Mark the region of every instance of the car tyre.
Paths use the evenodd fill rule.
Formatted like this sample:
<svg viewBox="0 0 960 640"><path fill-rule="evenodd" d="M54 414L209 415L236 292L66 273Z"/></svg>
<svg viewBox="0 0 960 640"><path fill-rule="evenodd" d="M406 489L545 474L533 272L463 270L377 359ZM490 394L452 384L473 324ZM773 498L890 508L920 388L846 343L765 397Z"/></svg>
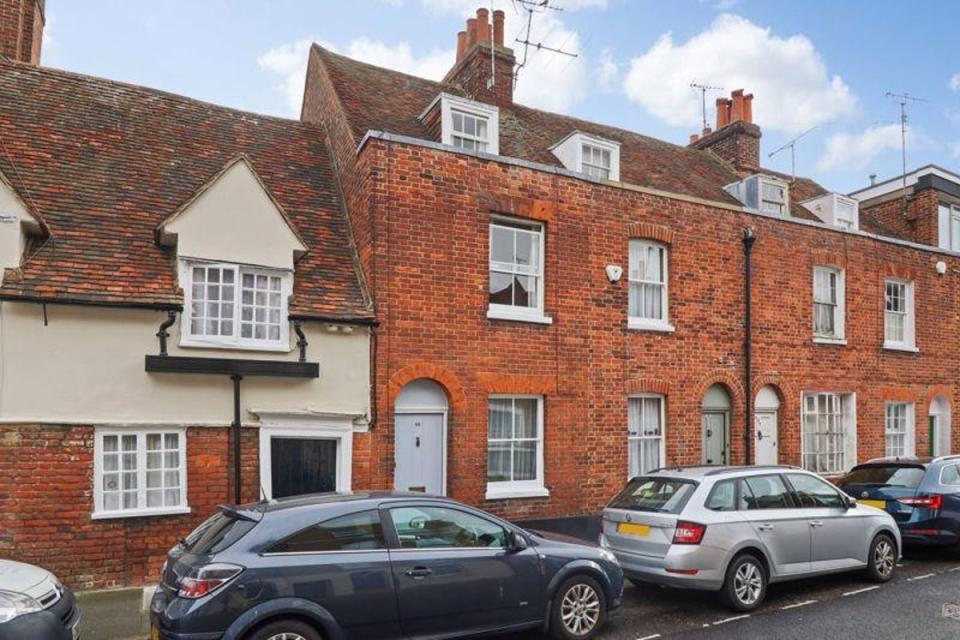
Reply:
<svg viewBox="0 0 960 640"><path fill-rule="evenodd" d="M310 624L296 619L283 619L270 622L259 627L245 637L245 640L323 640L323 636Z"/></svg>
<svg viewBox="0 0 960 640"><path fill-rule="evenodd" d="M721 599L726 606L738 612L746 612L754 610L762 604L766 594L768 578L764 564L754 554L746 553L736 557L730 564L727 569L724 583L720 593Z"/></svg>
<svg viewBox="0 0 960 640"><path fill-rule="evenodd" d="M879 583L887 582L892 579L896 569L897 557L897 550L895 541L892 536L886 533L880 533L874 537L869 548L868 565L866 572L870 580Z"/></svg>
<svg viewBox="0 0 960 640"><path fill-rule="evenodd" d="M576 575L564 581L555 593L551 608L550 630L553 637L559 640L587 640L595 637L603 626L607 615L604 591L597 581L587 575Z"/></svg>

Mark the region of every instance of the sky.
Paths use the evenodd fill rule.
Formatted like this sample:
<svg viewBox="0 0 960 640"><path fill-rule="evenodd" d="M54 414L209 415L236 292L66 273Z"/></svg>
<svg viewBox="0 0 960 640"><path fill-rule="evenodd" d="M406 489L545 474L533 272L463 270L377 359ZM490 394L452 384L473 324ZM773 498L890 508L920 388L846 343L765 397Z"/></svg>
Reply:
<svg viewBox="0 0 960 640"><path fill-rule="evenodd" d="M790 173L790 150L766 156L805 132L795 146L797 174L814 178L830 190L846 192L868 185L870 173L886 179L901 173L900 106L885 93L907 93L924 99L908 102L907 165L912 168L932 163L960 172L960 45L957 36L960 1L938 0L914 3L889 0L549 0L557 9L533 14L530 40L577 54L574 58L531 48L518 78L515 99L527 105L621 127L683 145L702 125L700 94L689 86L693 81L725 89L708 94L708 123L714 124L714 99L740 87L754 94L754 120L762 127L762 164ZM437 80L453 65L456 33L478 6L491 6L489 0L140 0L48 0L42 65L153 87L240 109L293 118L298 118L308 46L312 41L354 58ZM527 14L512 0L492 0L506 12L506 42L522 60L525 51L514 39L527 27Z"/></svg>

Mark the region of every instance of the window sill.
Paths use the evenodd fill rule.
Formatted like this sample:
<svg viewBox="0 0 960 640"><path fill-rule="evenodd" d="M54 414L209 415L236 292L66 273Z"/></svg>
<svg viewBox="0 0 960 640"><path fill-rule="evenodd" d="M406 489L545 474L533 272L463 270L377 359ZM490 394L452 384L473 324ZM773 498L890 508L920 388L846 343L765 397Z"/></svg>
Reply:
<svg viewBox="0 0 960 640"><path fill-rule="evenodd" d="M672 333L676 331L675 326L669 323L660 321L650 321L628 318L628 329L632 331L646 331L668 333Z"/></svg>
<svg viewBox="0 0 960 640"><path fill-rule="evenodd" d="M178 347L190 349L207 349L241 351L266 352L281 353L289 353L293 351L288 342L284 343L264 344L260 345L256 344L240 342L229 342L209 341L187 337L181 337Z"/></svg>
<svg viewBox="0 0 960 640"><path fill-rule="evenodd" d="M913 353L919 353L919 349L917 347L913 346L894 344L888 343L884 343L883 350L904 352Z"/></svg>
<svg viewBox="0 0 960 640"><path fill-rule="evenodd" d="M813 341L815 344L819 344L841 346L847 346L847 341L843 338L816 337L815 337L814 336Z"/></svg>
<svg viewBox="0 0 960 640"><path fill-rule="evenodd" d="M518 312L518 311L489 307L487 313L487 319L533 323L538 324L551 325L553 321L551 317L546 316L541 313Z"/></svg>
<svg viewBox="0 0 960 640"><path fill-rule="evenodd" d="M549 497L550 493L546 487L529 487L511 486L499 487L488 485L485 496L486 500L514 499L527 498L536 498Z"/></svg>
<svg viewBox="0 0 960 640"><path fill-rule="evenodd" d="M91 520L121 519L139 517L163 516L174 515L182 515L191 513L191 507L169 507L171 508L153 509L133 509L121 511L99 512L95 512L91 514Z"/></svg>

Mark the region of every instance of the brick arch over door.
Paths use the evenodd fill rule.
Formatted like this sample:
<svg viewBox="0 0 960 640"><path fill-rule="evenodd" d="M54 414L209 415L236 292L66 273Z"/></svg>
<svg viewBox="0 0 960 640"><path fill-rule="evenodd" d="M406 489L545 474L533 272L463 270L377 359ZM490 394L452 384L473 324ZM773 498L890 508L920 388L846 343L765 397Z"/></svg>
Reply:
<svg viewBox="0 0 960 640"><path fill-rule="evenodd" d="M743 386L734 371L726 369L717 369L702 375L693 387L696 391L696 395L689 399L695 403L697 419L694 424L698 434L702 434L696 439L700 442L698 458L702 462L705 455L702 431L703 426L702 419L703 414L702 401L710 388L717 385L724 389L729 397L730 402L727 447L727 463L739 463L743 461L744 453L743 430L743 411L744 395Z"/></svg>
<svg viewBox="0 0 960 640"><path fill-rule="evenodd" d="M445 367L428 363L416 363L403 367L392 375L388 384L388 404L392 410L398 395L405 385L414 380L425 378L435 381L443 388L447 395L450 407L454 411L461 411L465 409L466 403L466 394L456 375Z"/></svg>
<svg viewBox="0 0 960 640"><path fill-rule="evenodd" d="M700 378L695 387L697 391L696 397L698 402L702 399L710 387L718 384L725 388L731 398L732 408L736 411L742 411L744 396L743 386L741 381L732 370L719 369L707 373Z"/></svg>

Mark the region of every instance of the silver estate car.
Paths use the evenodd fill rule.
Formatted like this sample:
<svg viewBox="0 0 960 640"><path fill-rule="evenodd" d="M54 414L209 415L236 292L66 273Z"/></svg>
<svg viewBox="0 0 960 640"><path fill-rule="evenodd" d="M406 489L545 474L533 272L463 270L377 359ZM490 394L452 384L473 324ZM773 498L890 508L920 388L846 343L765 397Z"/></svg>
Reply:
<svg viewBox="0 0 960 640"><path fill-rule="evenodd" d="M723 602L737 611L752 611L763 601L768 583L851 570L864 570L873 581L886 582L893 576L900 554L901 539L897 524L887 512L860 504L819 476L793 467L703 467L663 468L631 480L603 511L601 545L614 553L630 581L720 592Z"/></svg>

